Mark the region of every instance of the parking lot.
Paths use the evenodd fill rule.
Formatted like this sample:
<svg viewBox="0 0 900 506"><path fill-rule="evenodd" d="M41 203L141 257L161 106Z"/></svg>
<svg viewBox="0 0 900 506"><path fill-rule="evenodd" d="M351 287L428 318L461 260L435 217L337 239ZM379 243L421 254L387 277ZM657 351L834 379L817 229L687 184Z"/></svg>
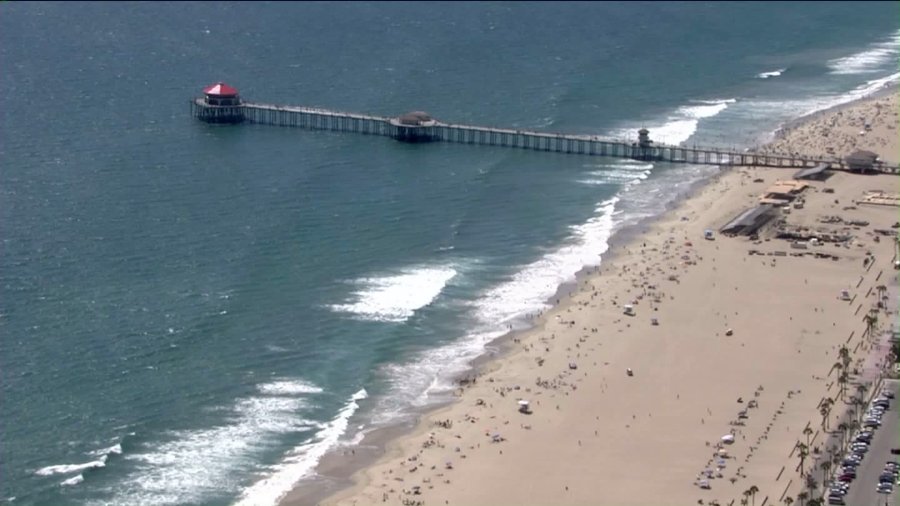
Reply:
<svg viewBox="0 0 900 506"><path fill-rule="evenodd" d="M900 425L896 395L900 384L897 380L885 380L882 390L892 392L896 398L889 399L889 405L879 417L873 411L873 405L867 406L867 416L872 415L874 419L880 420L880 426L872 432L869 443L855 446L864 450L857 453L862 456L857 466L851 465L842 468L846 470L855 467L855 478L848 482L850 486L842 498L832 492L826 494L826 504L845 504L849 506L866 506L895 505L900 504L900 495L898 495L898 475L900 475L900 466L897 472L891 471L888 462L900 462L900 454L892 454L892 449L900 448L898 437ZM844 457L852 460L853 444ZM847 473L837 470L835 478ZM879 486L879 482L889 482L890 486L886 484ZM869 439L865 435L860 440ZM883 407L888 403L880 402ZM876 399L884 397L876 395Z"/></svg>

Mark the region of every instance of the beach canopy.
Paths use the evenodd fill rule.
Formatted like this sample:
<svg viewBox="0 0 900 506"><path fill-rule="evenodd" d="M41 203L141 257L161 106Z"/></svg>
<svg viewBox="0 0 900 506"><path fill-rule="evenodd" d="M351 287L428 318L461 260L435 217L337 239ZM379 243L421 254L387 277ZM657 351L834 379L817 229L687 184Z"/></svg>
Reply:
<svg viewBox="0 0 900 506"><path fill-rule="evenodd" d="M728 435L722 436L721 440L726 443L733 443L734 441L734 436L730 434Z"/></svg>
<svg viewBox="0 0 900 506"><path fill-rule="evenodd" d="M519 406L526 407L529 405L529 401L525 400L519 400L518 402Z"/></svg>

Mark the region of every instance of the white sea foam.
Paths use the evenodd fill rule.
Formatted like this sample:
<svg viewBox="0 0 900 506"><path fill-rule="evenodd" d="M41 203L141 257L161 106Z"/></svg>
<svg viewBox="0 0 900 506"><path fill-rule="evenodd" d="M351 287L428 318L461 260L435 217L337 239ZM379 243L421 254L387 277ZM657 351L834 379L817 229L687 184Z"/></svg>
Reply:
<svg viewBox="0 0 900 506"><path fill-rule="evenodd" d="M508 332L508 325L517 324L517 318L546 309L548 300L556 291L558 286L574 279L576 273L586 266L599 264L601 255L608 247L607 243L613 227L613 215L618 197L599 203L594 216L582 224L571 227L570 237L563 246L524 266L507 281L491 289L471 303L477 321L473 332L452 343L418 354L408 362L386 365L383 371L389 385L389 394L379 399L372 420L373 425L386 424L409 416L409 407L426 405L438 398L434 395L450 391L454 386L451 380L469 367L471 361L484 353L490 342Z"/></svg>
<svg viewBox="0 0 900 506"><path fill-rule="evenodd" d="M828 62L832 74L861 74L877 72L884 68L886 64L892 63L895 69L897 58L900 53L900 30L889 39L873 44L869 49L844 57L835 59Z"/></svg>
<svg viewBox="0 0 900 506"><path fill-rule="evenodd" d="M870 80L844 94L836 95L832 94L815 96L792 100L764 101L747 102L748 117L764 117L790 119L806 116L860 99L878 91L887 85L900 81L900 73L895 73L884 77ZM765 141L769 139L761 139Z"/></svg>
<svg viewBox="0 0 900 506"><path fill-rule="evenodd" d="M651 172L650 170L640 171L614 170L608 171L594 171L587 174L594 177L590 179L581 179L576 182L581 184L594 185L603 185L612 184L616 185L627 184L636 184L643 180L648 178Z"/></svg>
<svg viewBox="0 0 900 506"><path fill-rule="evenodd" d="M547 301L556 291L560 284L574 280L575 274L585 266L591 266L600 264L600 255L607 250L609 238L613 227L613 215L618 196L598 204L595 215L582 224L571 227L570 237L566 244L525 267L514 275L511 280L493 288L476 302L476 314L480 321L487 325L494 326L510 321L527 313L533 313L547 308Z"/></svg>
<svg viewBox="0 0 900 506"><path fill-rule="evenodd" d="M646 125L652 139L657 143L673 145L679 145L689 139L696 131L701 120L715 116L727 109L729 105L735 103L737 99L722 99L720 100L695 100L691 105L681 106L672 113L663 121ZM621 139L633 139L637 130L636 126L618 130L612 136Z"/></svg>
<svg viewBox="0 0 900 506"><path fill-rule="evenodd" d="M319 387L310 383L299 380L283 380L265 384L258 385L258 389L261 393L275 395L290 395L314 393L321 393L323 390Z"/></svg>
<svg viewBox="0 0 900 506"><path fill-rule="evenodd" d="M446 285L457 273L453 267L445 266L417 266L404 269L399 273L358 279L353 283L361 287L352 296L352 300L345 303L330 306L332 310L351 313L362 319L389 322L403 322L410 318L417 310L430 304L441 292Z"/></svg>
<svg viewBox="0 0 900 506"><path fill-rule="evenodd" d="M359 406L358 401L367 398L367 392L363 389L354 394L346 405L340 410L335 418L317 433L313 443L304 445L294 449L289 456L280 463L272 468L272 474L244 490L235 506L275 506L282 497L289 492L299 480L310 475L319 461L326 452L337 444L340 437L346 432L350 417L355 413Z"/></svg>
<svg viewBox="0 0 900 506"><path fill-rule="evenodd" d="M116 454L117 455L122 453L122 449L121 444L116 444L110 447L99 449L88 453L95 456L105 456L112 455Z"/></svg>
<svg viewBox="0 0 900 506"><path fill-rule="evenodd" d="M756 78L765 79L772 77L777 77L781 75L786 69L787 68L783 68L773 71L759 73Z"/></svg>
<svg viewBox="0 0 900 506"><path fill-rule="evenodd" d="M302 418L302 410L309 404L305 396L322 390L303 380L282 379L256 386L264 395L239 399L228 410L228 416L222 424L202 429L171 432L166 440L144 448L131 449L123 456L137 468L112 490L111 504L156 505L198 503L226 492L238 492L238 485L232 479L251 466L256 455L271 444L279 434L317 431L323 428L323 424Z"/></svg>
<svg viewBox="0 0 900 506"><path fill-rule="evenodd" d="M71 478L65 480L60 483L61 486L71 486L79 484L83 482L84 478L82 474L79 474Z"/></svg>
<svg viewBox="0 0 900 506"><path fill-rule="evenodd" d="M107 455L103 455L97 460L79 464L65 464L49 466L39 469L34 473L38 475L45 476L59 474L65 474L83 471L89 469L106 467Z"/></svg>
<svg viewBox="0 0 900 506"><path fill-rule="evenodd" d="M436 399L435 394L445 393L453 388L452 378L469 367L470 362L482 354L489 342L506 333L505 329L492 331L478 332L467 335L452 343L417 354L411 361L386 365L382 371L389 386L389 394L378 399L377 407L373 412L372 423L377 426L408 418L410 414L409 408L425 406Z"/></svg>

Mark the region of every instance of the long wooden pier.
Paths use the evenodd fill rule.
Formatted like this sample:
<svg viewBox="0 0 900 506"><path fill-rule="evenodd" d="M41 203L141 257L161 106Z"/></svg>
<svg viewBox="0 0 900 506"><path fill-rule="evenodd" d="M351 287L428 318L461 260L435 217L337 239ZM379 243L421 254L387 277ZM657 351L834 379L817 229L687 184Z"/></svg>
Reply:
<svg viewBox="0 0 900 506"><path fill-rule="evenodd" d="M434 120L423 113L393 117L376 116L305 107L244 102L237 105L210 105L205 98L197 98L190 101L192 116L210 122L245 122L277 126L285 126L384 136L411 142L447 142L526 149L560 153L603 156L676 163L715 165L781 167L786 168L808 168L828 164L834 169L846 170L851 168L845 159L734 151L728 149L673 146L650 142L646 130L642 130L639 142L623 141L588 135L548 133L528 130L495 128L447 123ZM881 173L900 174L900 168L875 161L873 170Z"/></svg>

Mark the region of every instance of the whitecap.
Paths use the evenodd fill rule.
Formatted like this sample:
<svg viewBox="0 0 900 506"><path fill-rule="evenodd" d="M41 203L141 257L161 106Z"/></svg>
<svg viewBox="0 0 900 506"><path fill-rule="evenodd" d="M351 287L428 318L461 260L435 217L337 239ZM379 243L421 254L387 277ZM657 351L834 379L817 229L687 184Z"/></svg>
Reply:
<svg viewBox="0 0 900 506"><path fill-rule="evenodd" d="M900 52L900 30L891 39L873 44L869 49L841 58L834 59L828 62L832 74L861 74L877 72L891 62L895 69L897 57Z"/></svg>
<svg viewBox="0 0 900 506"><path fill-rule="evenodd" d="M599 204L595 211L595 215L582 224L570 227L570 236L565 245L528 265L512 276L510 280L491 289L475 302L475 311L478 318L485 325L508 322L525 314L547 309L547 301L556 291L558 286L574 279L576 273L586 266L600 265L600 255L606 251L614 223L613 216L618 197L614 197Z"/></svg>
<svg viewBox="0 0 900 506"><path fill-rule="evenodd" d="M107 459L107 455L103 455L100 459L93 461L80 464L65 464L48 466L37 470L35 474L43 476L46 476L58 474L66 474L91 469L105 467Z"/></svg>
<svg viewBox="0 0 900 506"><path fill-rule="evenodd" d="M300 380L280 380L256 386L261 393L275 395L292 395L314 393L320 393L324 390L313 384Z"/></svg>
<svg viewBox="0 0 900 506"><path fill-rule="evenodd" d="M330 306L333 311L350 313L361 319L388 322L403 322L410 318L416 311L430 304L457 273L455 269L449 266L416 266L403 269L399 273L374 276L355 280L352 284L362 287L353 293L350 300L344 303Z"/></svg>
<svg viewBox="0 0 900 506"><path fill-rule="evenodd" d="M900 72L883 77L870 80L845 93L837 95L833 94L821 95L791 100L763 101L747 102L748 115L752 117L763 117L800 118L863 98L876 92L889 85L900 82Z"/></svg>
<svg viewBox="0 0 900 506"><path fill-rule="evenodd" d="M696 131L701 120L712 118L725 110L732 104L738 101L733 98L727 99L705 100L693 100L690 105L685 105L678 108L664 120L651 123L645 126L650 132L651 139L658 144L679 145L689 139ZM613 136L622 139L633 139L638 127L625 128L614 131Z"/></svg>
<svg viewBox="0 0 900 506"><path fill-rule="evenodd" d="M296 448L281 462L271 469L272 474L249 487L244 490L235 506L275 506L281 498L289 492L299 480L310 475L319 461L326 452L337 444L340 437L346 432L350 417L355 413L359 406L358 401L365 399L369 394L363 389L354 394L346 405L338 412L337 416L317 433L313 442Z"/></svg>
<svg viewBox="0 0 900 506"><path fill-rule="evenodd" d="M521 328L522 323L519 319L530 313L536 313L549 307L547 302L561 284L574 280L576 274L585 266L599 265L601 259L600 255L606 251L614 223L615 207L619 199L615 197L598 204L594 215L584 223L571 227L569 236L564 245L533 262L523 266L506 281L488 290L470 304L477 320L472 332L449 344L417 354L406 362L386 365L382 371L389 385L389 393L379 399L372 420L373 425L381 425L409 418L409 406L423 406L440 399L440 394L450 392L455 386L452 380L459 374L467 370L472 360L483 354L492 341L508 332L510 327Z"/></svg>
<svg viewBox="0 0 900 506"><path fill-rule="evenodd" d="M762 79L766 79L772 77L776 77L781 76L783 72L787 70L786 68L783 68L773 71L759 73L756 77Z"/></svg>
<svg viewBox="0 0 900 506"><path fill-rule="evenodd" d="M254 457L272 444L280 434L314 432L325 427L321 423L306 419L300 414L309 403L301 394L312 393L318 387L299 380L279 380L256 386L265 395L238 399L228 410L229 414L222 424L198 429L172 431L165 440L146 444L142 447L131 449L124 456L135 468L112 489L111 503L135 505L166 505L204 502L211 496L238 491L238 486L233 477L253 466Z"/></svg>
<svg viewBox="0 0 900 506"><path fill-rule="evenodd" d="M65 480L60 483L61 486L71 486L79 484L83 482L84 478L82 474L79 474L71 478Z"/></svg>
<svg viewBox="0 0 900 506"><path fill-rule="evenodd" d="M89 453L91 455L96 456L100 456L117 455L122 453L122 445L118 443L109 447L96 450Z"/></svg>

